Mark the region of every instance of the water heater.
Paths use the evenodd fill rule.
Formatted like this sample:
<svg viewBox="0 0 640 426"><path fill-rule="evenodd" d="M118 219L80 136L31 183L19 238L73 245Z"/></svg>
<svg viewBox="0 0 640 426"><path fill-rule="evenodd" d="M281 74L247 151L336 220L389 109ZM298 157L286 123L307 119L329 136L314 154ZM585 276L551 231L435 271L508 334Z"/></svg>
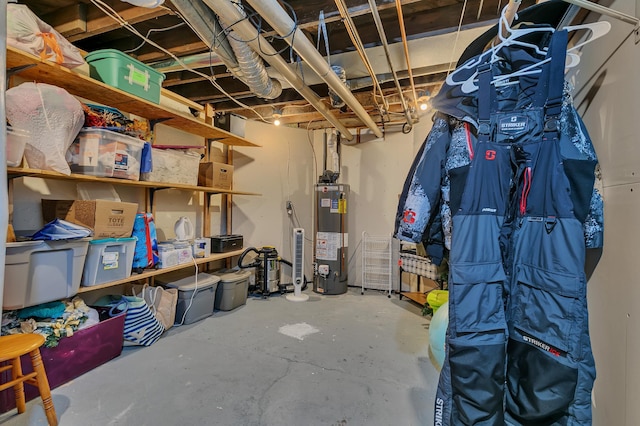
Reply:
<svg viewBox="0 0 640 426"><path fill-rule="evenodd" d="M348 241L347 218L347 203L349 191L349 186L344 184L330 183L320 183L315 185L316 203L316 226L314 258L314 282L313 289L316 293L331 295L343 294L347 291L348 279Z"/></svg>

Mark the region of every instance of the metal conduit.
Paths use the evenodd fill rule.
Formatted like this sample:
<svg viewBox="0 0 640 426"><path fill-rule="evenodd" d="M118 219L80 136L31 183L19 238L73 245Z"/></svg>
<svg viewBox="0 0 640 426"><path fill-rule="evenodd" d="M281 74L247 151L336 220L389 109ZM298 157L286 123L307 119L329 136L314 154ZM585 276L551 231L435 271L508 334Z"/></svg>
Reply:
<svg viewBox="0 0 640 426"><path fill-rule="evenodd" d="M636 26L640 25L640 19L634 16L629 15L625 13L597 4L587 0L563 0L566 2L600 14L608 16Z"/></svg>
<svg viewBox="0 0 640 426"><path fill-rule="evenodd" d="M230 22L234 22L233 29L244 40L267 62L282 74L282 75L292 86L296 90L319 112L339 131L344 135L346 139L352 140L354 136L350 132L333 114L329 107L324 104L316 93L303 83L301 78L291 69L287 63L278 53L265 38L260 35L258 31L229 0L204 0L205 4L209 7L219 16L223 19Z"/></svg>
<svg viewBox="0 0 640 426"><path fill-rule="evenodd" d="M382 111L382 114L389 114L389 106L386 100L370 61L367 55L363 44L356 29L355 25L349 14L347 7L343 0L335 0L335 3L342 18L346 29L362 61L371 77L374 89L373 90L374 103L375 101L376 91L378 91L383 104L384 111Z"/></svg>
<svg viewBox="0 0 640 426"><path fill-rule="evenodd" d="M247 0L250 5L272 26L274 30L290 44L302 58L354 112L363 122L379 138L383 137L382 132L364 108L358 101L347 86L342 81L313 45L297 27L295 23L280 5L277 0Z"/></svg>
<svg viewBox="0 0 640 426"><path fill-rule="evenodd" d="M396 0L396 6L397 12L401 33L405 56L411 87L414 105L417 110L418 106L418 100L416 92L414 80L412 67L411 66L405 27L403 14L402 9L401 0Z"/></svg>
<svg viewBox="0 0 640 426"><path fill-rule="evenodd" d="M387 61L392 73L396 87L400 96L402 107L409 126L413 125L413 119L410 113L405 99L395 70L392 63L388 45L386 35L377 8L375 0L369 0L369 3L374 20L383 45Z"/></svg>

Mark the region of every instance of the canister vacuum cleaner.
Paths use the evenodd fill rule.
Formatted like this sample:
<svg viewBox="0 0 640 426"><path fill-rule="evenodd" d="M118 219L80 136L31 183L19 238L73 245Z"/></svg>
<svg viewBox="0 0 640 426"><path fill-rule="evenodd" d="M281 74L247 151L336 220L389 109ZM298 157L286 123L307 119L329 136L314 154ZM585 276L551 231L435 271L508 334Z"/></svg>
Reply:
<svg viewBox="0 0 640 426"><path fill-rule="evenodd" d="M294 288L293 283L280 283L280 264L282 263L291 268L293 264L279 256L275 247L269 246L265 246L259 249L252 247L247 248L240 256L238 262L238 267L242 269L252 268L256 268L256 278L255 285L249 288L250 293L261 294L263 298L267 298L273 293L278 293L282 294L286 293L293 292ZM257 255L252 263L243 263L247 255L252 252ZM307 285L307 280L305 275L302 290L306 289Z"/></svg>

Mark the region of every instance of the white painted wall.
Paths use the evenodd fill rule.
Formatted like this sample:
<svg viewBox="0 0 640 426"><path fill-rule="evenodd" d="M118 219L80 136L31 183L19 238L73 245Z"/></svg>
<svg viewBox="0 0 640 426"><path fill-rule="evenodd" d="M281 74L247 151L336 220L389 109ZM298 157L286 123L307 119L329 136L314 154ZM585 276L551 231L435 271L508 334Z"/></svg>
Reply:
<svg viewBox="0 0 640 426"><path fill-rule="evenodd" d="M313 187L322 171L323 151L323 131L309 132L303 129L284 128L257 122L245 122L244 137L261 144L263 148L250 148L238 147L234 149L234 189L259 192L261 196L234 196L233 232L243 234L247 245L258 247L272 244L285 259L291 260L291 233L294 223L286 213L286 200L292 200L300 226L304 228L307 242L305 249L306 254L307 278L312 279L311 264L313 253L314 194ZM393 231L397 202L409 168L418 149L431 126L430 116L425 116L414 128L410 134L405 135L399 132L388 132L384 139L374 139L370 136L362 136L366 142L342 144L342 170L338 182L351 185L348 206L349 252L349 285L361 286L361 237L363 230L375 235L390 235ZM309 139L313 137L313 151Z"/></svg>
<svg viewBox="0 0 640 426"><path fill-rule="evenodd" d="M636 125L640 116L640 83L637 72L640 65L640 45L636 44L632 25L606 18L614 26L609 34L584 48L579 67L573 78L575 86L575 103L585 122L595 145L602 169L605 203L605 246L599 263L588 285L591 334L597 372L593 396L594 426L622 425L634 426L640 423L640 347L640 282L636 267L640 250L640 228L637 223L640 209L640 147ZM638 17L640 0L616 0L609 7Z"/></svg>

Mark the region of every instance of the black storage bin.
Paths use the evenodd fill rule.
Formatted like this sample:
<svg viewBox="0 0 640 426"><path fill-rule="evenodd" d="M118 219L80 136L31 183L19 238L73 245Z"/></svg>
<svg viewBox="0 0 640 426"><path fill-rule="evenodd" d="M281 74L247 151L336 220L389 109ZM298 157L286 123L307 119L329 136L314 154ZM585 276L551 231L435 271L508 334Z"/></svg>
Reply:
<svg viewBox="0 0 640 426"><path fill-rule="evenodd" d="M243 235L233 234L231 235L217 235L211 237L211 253L223 253L243 248Z"/></svg>

